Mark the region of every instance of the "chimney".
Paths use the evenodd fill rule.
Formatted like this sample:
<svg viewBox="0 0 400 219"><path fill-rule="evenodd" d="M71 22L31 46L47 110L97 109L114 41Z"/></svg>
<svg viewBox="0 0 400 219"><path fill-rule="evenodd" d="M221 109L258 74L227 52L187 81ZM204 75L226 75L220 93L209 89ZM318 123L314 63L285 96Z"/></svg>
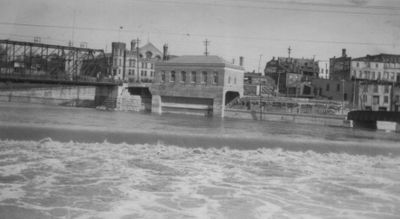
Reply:
<svg viewBox="0 0 400 219"><path fill-rule="evenodd" d="M168 59L168 45L166 44L164 44L163 49L163 59L162 57L163 61L169 60Z"/></svg>
<svg viewBox="0 0 400 219"><path fill-rule="evenodd" d="M132 52L136 50L136 42L137 41L133 40L131 42L131 50Z"/></svg>
<svg viewBox="0 0 400 219"><path fill-rule="evenodd" d="M243 56L240 56L239 59L239 65L243 67L243 64L244 60Z"/></svg>
<svg viewBox="0 0 400 219"><path fill-rule="evenodd" d="M342 57L346 57L347 56L346 53L346 49L343 48L342 51Z"/></svg>

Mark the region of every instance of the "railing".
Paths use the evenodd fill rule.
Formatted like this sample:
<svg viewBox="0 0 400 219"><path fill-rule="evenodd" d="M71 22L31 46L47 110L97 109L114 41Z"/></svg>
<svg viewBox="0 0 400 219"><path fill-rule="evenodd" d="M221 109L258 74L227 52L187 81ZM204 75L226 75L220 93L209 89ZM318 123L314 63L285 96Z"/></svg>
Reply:
<svg viewBox="0 0 400 219"><path fill-rule="evenodd" d="M0 79L7 80L31 81L42 82L46 81L47 82L64 82L75 83L73 82L80 83L103 83L116 84L120 84L123 82L120 80L116 80L112 78L99 78L87 76L74 76L63 74L33 74L17 73L13 72L15 73L0 73Z"/></svg>
<svg viewBox="0 0 400 219"><path fill-rule="evenodd" d="M247 111L254 111L266 113L274 113L297 114L322 115L346 115L347 112L351 110L348 103L337 101L314 100L295 98L271 97L266 97L252 96L250 97L243 97L239 99L236 99L226 106L227 109Z"/></svg>

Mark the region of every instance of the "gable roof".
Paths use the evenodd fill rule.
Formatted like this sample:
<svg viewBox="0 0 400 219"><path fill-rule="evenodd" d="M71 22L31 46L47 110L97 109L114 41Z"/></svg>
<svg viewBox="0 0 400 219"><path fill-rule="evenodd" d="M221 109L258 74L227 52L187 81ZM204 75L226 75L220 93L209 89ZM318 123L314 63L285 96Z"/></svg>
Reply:
<svg viewBox="0 0 400 219"><path fill-rule="evenodd" d="M244 70L245 69L241 66L235 65L231 63L228 62L222 58L218 56L212 55L208 56L202 55L186 55L177 57L171 59L164 63L178 64L189 65L216 65L221 66L228 67L240 70Z"/></svg>
<svg viewBox="0 0 400 219"><path fill-rule="evenodd" d="M152 52L155 55L162 55L162 52L151 43L149 42L143 46L139 48L140 53L141 53L145 52L144 53L148 51Z"/></svg>

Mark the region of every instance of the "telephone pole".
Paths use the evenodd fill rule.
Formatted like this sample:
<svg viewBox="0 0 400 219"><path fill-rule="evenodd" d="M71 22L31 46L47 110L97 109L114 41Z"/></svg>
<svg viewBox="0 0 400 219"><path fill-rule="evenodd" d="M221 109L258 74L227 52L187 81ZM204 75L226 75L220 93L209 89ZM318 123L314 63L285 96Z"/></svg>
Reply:
<svg viewBox="0 0 400 219"><path fill-rule="evenodd" d="M288 58L290 58L291 52L292 50L290 46L289 45L288 52Z"/></svg>
<svg viewBox="0 0 400 219"><path fill-rule="evenodd" d="M209 42L207 38L204 42L205 48L205 54L204 52L205 56L208 56L209 52L208 54L208 46L210 42L210 40Z"/></svg>
<svg viewBox="0 0 400 219"><path fill-rule="evenodd" d="M136 69L137 71L136 73L137 77L136 75L137 81L135 82L140 82L139 67L139 59L140 59L139 55L140 57L139 52L139 43L140 41L138 37L136 40Z"/></svg>

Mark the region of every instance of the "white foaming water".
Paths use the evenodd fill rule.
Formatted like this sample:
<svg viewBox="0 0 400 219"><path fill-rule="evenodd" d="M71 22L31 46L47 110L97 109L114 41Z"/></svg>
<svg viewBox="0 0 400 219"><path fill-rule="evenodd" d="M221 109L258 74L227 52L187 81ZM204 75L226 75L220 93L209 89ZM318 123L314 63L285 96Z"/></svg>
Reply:
<svg viewBox="0 0 400 219"><path fill-rule="evenodd" d="M145 144L77 143L73 142L63 143L48 139L40 141L0 141L0 218L29 218L33 216L40 218L116 218L120 219L135 218L331 218L397 218L400 212L400 158L393 156L372 156L331 153L317 153L312 151L294 152L276 149L237 150L226 148L187 148L157 144Z"/></svg>

